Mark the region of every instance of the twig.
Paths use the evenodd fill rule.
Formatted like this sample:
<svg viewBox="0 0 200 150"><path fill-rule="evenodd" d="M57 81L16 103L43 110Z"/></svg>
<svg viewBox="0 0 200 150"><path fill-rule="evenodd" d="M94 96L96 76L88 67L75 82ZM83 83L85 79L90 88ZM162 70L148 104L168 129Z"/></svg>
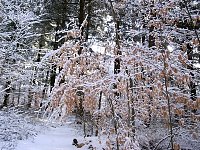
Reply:
<svg viewBox="0 0 200 150"><path fill-rule="evenodd" d="M183 0L185 4L185 7L186 9L191 22L194 28L195 34L199 43L200 46L200 40L196 29L195 28L195 24L194 26L193 20L191 16L191 14L187 5L187 4L186 0Z"/></svg>
<svg viewBox="0 0 200 150"><path fill-rule="evenodd" d="M157 148L160 144L161 143L166 139L172 136L170 135L169 135L165 137L159 141L153 150L156 150Z"/></svg>

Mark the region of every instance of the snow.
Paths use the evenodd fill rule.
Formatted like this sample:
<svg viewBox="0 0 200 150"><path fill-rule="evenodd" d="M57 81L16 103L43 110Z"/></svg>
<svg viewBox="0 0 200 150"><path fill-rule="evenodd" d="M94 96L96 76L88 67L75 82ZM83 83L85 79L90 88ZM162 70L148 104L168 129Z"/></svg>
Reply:
<svg viewBox="0 0 200 150"><path fill-rule="evenodd" d="M24 115L20 114L20 112L15 110L9 109L9 111L6 109L3 110L5 111L0 111L0 149L3 150L13 150L16 146L18 141L28 139L34 138L39 132L41 130L42 130L43 127L39 122L36 126L35 123L30 120L30 116L28 117L27 117Z"/></svg>
<svg viewBox="0 0 200 150"><path fill-rule="evenodd" d="M72 144L72 140L75 138L79 139L78 138L76 135L75 129L73 129L67 126L61 126L57 127L52 127L43 133L39 134L34 140L29 140L21 141L18 145L16 149L17 150L73 150L78 149L73 145Z"/></svg>
<svg viewBox="0 0 200 150"><path fill-rule="evenodd" d="M168 45L167 48L169 51L169 52L173 52L174 48L172 45Z"/></svg>
<svg viewBox="0 0 200 150"><path fill-rule="evenodd" d="M84 138L83 133L83 129L80 125L75 123L74 117L67 117L66 121L61 122L57 121L51 121L44 118L37 118L34 114L32 117L30 113L26 114L25 115L24 111L9 109L5 109L4 111L0 111L0 150L74 150L78 149L72 144L73 139L77 139L79 144L84 143L85 145L79 149L84 150L88 150L89 146L92 145L97 147L97 150L102 150L103 146L105 146L105 140L103 140L100 145L99 141L101 139L97 137L88 137Z"/></svg>
<svg viewBox="0 0 200 150"><path fill-rule="evenodd" d="M68 122L63 125L54 124L53 127L50 127L46 130L40 132L42 133L39 134L33 139L24 140L19 142L15 150L78 150L76 149L78 148L73 145L72 144L73 139L77 139L78 141L78 143L83 143L86 144L82 147L78 149L82 150L88 150L90 145L95 145L97 148L97 150L102 150L103 147L101 146L105 144L102 144L100 145L97 137L88 137L84 138L80 128L79 132L75 127L75 124L71 123L73 122Z"/></svg>
<svg viewBox="0 0 200 150"><path fill-rule="evenodd" d="M103 54L105 53L105 47L100 46L96 44L92 45L91 47L94 52L97 52Z"/></svg>
<svg viewBox="0 0 200 150"><path fill-rule="evenodd" d="M194 64L195 69L196 68L200 68L200 64L199 63L195 63L197 64Z"/></svg>

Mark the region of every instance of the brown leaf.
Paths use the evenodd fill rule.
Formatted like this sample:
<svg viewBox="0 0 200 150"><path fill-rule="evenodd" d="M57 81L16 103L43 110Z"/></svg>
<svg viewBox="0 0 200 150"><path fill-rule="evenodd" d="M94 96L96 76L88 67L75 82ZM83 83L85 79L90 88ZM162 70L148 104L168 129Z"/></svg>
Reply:
<svg viewBox="0 0 200 150"><path fill-rule="evenodd" d="M180 145L176 143L173 144L174 150L181 150L180 147Z"/></svg>
<svg viewBox="0 0 200 150"><path fill-rule="evenodd" d="M184 125L184 119L182 117L179 121L179 125L182 126Z"/></svg>
<svg viewBox="0 0 200 150"><path fill-rule="evenodd" d="M185 43L182 45L182 50L185 52L187 49L187 47Z"/></svg>

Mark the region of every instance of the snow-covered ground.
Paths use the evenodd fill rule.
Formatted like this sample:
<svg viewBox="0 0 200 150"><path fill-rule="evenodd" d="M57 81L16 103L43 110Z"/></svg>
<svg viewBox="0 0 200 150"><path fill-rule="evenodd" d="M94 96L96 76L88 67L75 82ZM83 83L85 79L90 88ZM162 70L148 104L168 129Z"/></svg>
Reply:
<svg viewBox="0 0 200 150"><path fill-rule="evenodd" d="M70 128L67 126L61 126L54 128L55 127L50 127L49 129L42 133L38 135L35 139L31 140L20 141L16 149L17 150L75 150L76 148L72 143L73 138L78 138L74 129Z"/></svg>
<svg viewBox="0 0 200 150"><path fill-rule="evenodd" d="M72 144L73 139L76 139L80 142L78 143L82 143L86 144L82 147L78 149L83 150L88 150L90 146L91 145L95 145L97 149L98 150L102 150L102 146L98 144L98 140L97 137L91 137L83 138L82 133L78 133L76 129L70 125L69 126L70 122L64 125L55 127L55 124L54 127L49 128L43 132L39 134L33 139L24 140L19 142L17 148L16 146L16 150L78 150L76 149L78 148L73 145Z"/></svg>
<svg viewBox="0 0 200 150"><path fill-rule="evenodd" d="M76 150L77 148L72 143L73 139L77 139L79 144L84 143L84 146L81 147L80 150L87 150L92 145L96 147L96 150L102 150L102 145L106 146L104 142L99 145L99 139L96 137L88 137L84 138L83 135L82 128L74 122L74 118L68 118L64 123L58 122L50 122L44 119L40 119L36 117L30 115L26 115L24 112L20 114L20 111L10 109L6 111L0 111L0 150Z"/></svg>
<svg viewBox="0 0 200 150"><path fill-rule="evenodd" d="M72 143L73 139L77 139L79 143L84 143L85 145L78 150L89 150L89 146L95 147L95 150L103 150L106 146L106 137L89 137L83 138L83 130L80 124L76 124L74 117L70 117L66 118L65 122L50 122L44 119L40 119L36 117L25 114L15 110L11 110L7 111L0 111L0 150L77 150L77 149ZM165 128L162 128L161 124L156 124L151 128L147 128L138 130L138 135L137 139L143 146L150 147L149 141L153 141L154 145L163 137L165 137L167 132ZM189 134L184 130L178 130L185 133L184 135L178 136L175 138L176 142L180 144L183 148L187 149L196 150L200 150L199 136L195 141L191 136L190 138ZM164 147L168 145L168 141L163 141L163 143L159 146ZM146 137L143 133L150 135L150 137ZM139 145L136 145L137 149L139 149Z"/></svg>
<svg viewBox="0 0 200 150"><path fill-rule="evenodd" d="M43 128L43 126L38 121L37 125L29 118L31 117L26 116L23 114L21 114L12 109L7 110L1 111L0 112L0 150L13 150L16 146L18 142L26 139L33 139L36 135L37 137L38 132L42 130Z"/></svg>

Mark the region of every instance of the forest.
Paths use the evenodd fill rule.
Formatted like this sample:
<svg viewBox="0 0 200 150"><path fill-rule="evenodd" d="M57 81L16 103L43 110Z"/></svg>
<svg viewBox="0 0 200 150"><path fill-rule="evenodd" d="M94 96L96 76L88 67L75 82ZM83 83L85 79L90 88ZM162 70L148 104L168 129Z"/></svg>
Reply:
<svg viewBox="0 0 200 150"><path fill-rule="evenodd" d="M77 139L68 136L69 144L81 138L86 142L82 145L73 143L73 148L97 150L200 150L200 0L194 0L0 0L0 135L0 150L15 150L19 142L37 137L44 128L48 127L59 128L59 133L63 133L60 128L64 129L71 136L68 127L75 132L79 132ZM74 150L66 146L65 150ZM44 148L41 150L57 150ZM30 150L40 150L38 147Z"/></svg>

